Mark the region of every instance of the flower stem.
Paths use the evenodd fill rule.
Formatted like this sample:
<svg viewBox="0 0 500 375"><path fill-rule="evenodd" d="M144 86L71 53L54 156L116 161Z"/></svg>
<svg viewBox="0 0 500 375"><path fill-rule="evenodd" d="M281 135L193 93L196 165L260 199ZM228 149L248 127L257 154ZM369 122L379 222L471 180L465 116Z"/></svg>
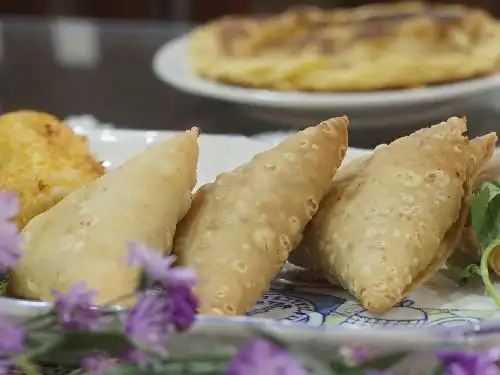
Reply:
<svg viewBox="0 0 500 375"><path fill-rule="evenodd" d="M24 354L24 356L27 360L32 359L37 357L48 352L54 348L59 344L62 342L62 338L63 337L59 336L51 339L46 339L43 343L31 349L27 350Z"/></svg>
<svg viewBox="0 0 500 375"><path fill-rule="evenodd" d="M45 319L52 317L53 318L55 317L54 310L52 309L48 312L43 314L37 315L27 320L26 325L29 327L34 324L44 320Z"/></svg>
<svg viewBox="0 0 500 375"><path fill-rule="evenodd" d="M41 329L45 329L53 327L56 323L55 315L54 315L52 311L51 313L38 316L30 320L26 323L26 328L30 331L36 331Z"/></svg>
<svg viewBox="0 0 500 375"><path fill-rule="evenodd" d="M39 372L37 366L33 363L25 356L23 355L24 356L19 356L14 359L14 363L18 369L20 369L24 374L29 375L39 375Z"/></svg>
<svg viewBox="0 0 500 375"><path fill-rule="evenodd" d="M118 297L102 305L102 307L109 308L113 307L117 304L116 303L124 300L135 296L136 295L136 291L132 293L126 294Z"/></svg>
<svg viewBox="0 0 500 375"><path fill-rule="evenodd" d="M484 251L481 258L480 266L480 270L481 276L487 292L490 296L495 302L498 307L500 307L500 295L496 291L495 287L491 281L489 273L489 259L491 255L500 245L500 238L491 243Z"/></svg>

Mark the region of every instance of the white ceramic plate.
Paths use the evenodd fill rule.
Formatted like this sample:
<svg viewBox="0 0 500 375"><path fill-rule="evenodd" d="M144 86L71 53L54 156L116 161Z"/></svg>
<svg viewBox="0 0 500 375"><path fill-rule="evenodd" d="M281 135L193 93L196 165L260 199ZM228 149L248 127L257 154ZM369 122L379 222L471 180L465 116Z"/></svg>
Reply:
<svg viewBox="0 0 500 375"><path fill-rule="evenodd" d="M386 314L377 317L370 314L351 297L343 291L331 286L275 283L272 290L258 303L247 317L225 317L219 318L200 316L194 329L176 343L178 348L194 348L199 342L206 349L210 340L238 343L255 333L255 327L272 331L285 339L309 345L336 345L340 343L373 342L396 348L406 345L415 348L435 344L449 338L450 332L445 326L463 326L453 330L453 334L475 333L481 327L482 321L500 315L493 302L484 293L482 287L457 288L454 284L442 278L437 278L426 286L421 288ZM200 139L200 156L199 177L200 183L212 181L218 173L231 169L248 160L255 154L270 148L273 144L238 136L202 135ZM94 152L100 158L106 161L108 168L113 168L146 148L151 143L173 136L175 132L151 132L104 129L78 129L88 135ZM20 320L46 310L51 306L47 303L25 301L2 297L0 301L0 313ZM347 160L364 155L369 151L350 148ZM486 327L496 329L496 323L487 323ZM417 327L426 329L407 329Z"/></svg>
<svg viewBox="0 0 500 375"><path fill-rule="evenodd" d="M198 78L190 71L187 55L187 37L182 37L166 44L158 50L153 60L153 69L158 78L178 89L195 95L232 102L239 105L250 116L288 126L299 127L337 115L346 114L350 116L352 127L383 126L393 126L414 124L429 125L428 122L446 118L452 115L461 115L464 113L455 113L457 109L463 110L466 104L471 105L472 101L477 102L489 99L485 96L496 89L500 89L500 75L474 79L462 82L441 85L425 88L364 93L323 93L281 92L240 87L216 83Z"/></svg>
<svg viewBox="0 0 500 375"><path fill-rule="evenodd" d="M482 287L457 288L455 284L440 277L419 290L388 313L382 316L375 317L368 313L351 297L346 293L331 287L324 287L297 285L275 285L275 289L259 302L250 315L256 317L268 318L298 322L305 322L311 325L321 325L325 324L364 327L385 326L401 326L405 327L431 325L457 325L473 322L500 314L492 300L485 295ZM272 147L274 143L255 140L243 136L202 134L200 138L200 161L198 171L198 185L212 181L219 172L230 170L247 161L254 155ZM115 167L134 155L144 150L149 144L173 136L176 132L152 132L108 129L100 130L96 129L87 131L94 153L106 162L108 168ZM368 153L370 151L350 148L345 162Z"/></svg>

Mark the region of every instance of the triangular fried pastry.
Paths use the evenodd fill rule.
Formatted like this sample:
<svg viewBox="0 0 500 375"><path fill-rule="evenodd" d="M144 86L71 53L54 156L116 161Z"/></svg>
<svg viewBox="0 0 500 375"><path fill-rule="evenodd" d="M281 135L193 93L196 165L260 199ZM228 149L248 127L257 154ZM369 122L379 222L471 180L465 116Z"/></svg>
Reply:
<svg viewBox="0 0 500 375"><path fill-rule="evenodd" d="M174 252L178 259L179 265L195 267L200 277L196 292L200 300L199 313L218 315L239 315L248 312L269 287L271 280L276 276L292 250L300 240L302 231L317 209L320 201L330 188L332 179L345 154L347 145L347 117L331 118L315 127L310 127L290 137L274 148L257 155L250 161L231 172L219 175L213 183L202 186L196 194L189 212L179 225L174 242Z"/></svg>
<svg viewBox="0 0 500 375"><path fill-rule="evenodd" d="M135 291L140 280L140 270L136 267L129 267L126 262L127 242L137 241L165 254L170 253L177 224L188 211L191 203L191 192L195 185L198 156L198 129L194 128L164 142L154 145L121 166L66 197L54 207L33 219L21 232L25 239L24 254L15 270L11 274L8 286L9 293L22 298L49 301L53 299L51 289L65 292L76 283L85 282L89 288L98 291L97 303L105 303Z"/></svg>
<svg viewBox="0 0 500 375"><path fill-rule="evenodd" d="M465 135L467 120L454 117L445 122L416 132L375 150L373 154L341 169L335 178L332 189L322 202L317 213L305 230L303 241L290 258L291 262L300 266L320 270L330 282L339 283L360 300L365 308L376 313L385 312L407 295L412 289L428 280L443 264L457 245L468 211L467 201L470 195L471 185L478 171L491 157L497 135L491 134L470 142Z"/></svg>

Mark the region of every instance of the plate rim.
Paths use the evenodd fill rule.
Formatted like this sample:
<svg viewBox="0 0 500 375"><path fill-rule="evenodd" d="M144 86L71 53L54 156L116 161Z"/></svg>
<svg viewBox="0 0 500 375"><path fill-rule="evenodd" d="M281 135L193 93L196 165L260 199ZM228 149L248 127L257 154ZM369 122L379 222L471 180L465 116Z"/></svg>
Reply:
<svg viewBox="0 0 500 375"><path fill-rule="evenodd" d="M485 76L462 81L415 89L393 90L379 92L357 93L322 93L280 92L271 90L247 88L223 84L201 79L189 72L186 50L189 34L167 41L155 53L152 60L152 70L157 78L179 90L195 95L241 104L272 108L293 108L302 110L329 109L343 107L345 110L360 107L380 108L388 106L407 106L449 101L488 91L500 87L500 73ZM183 74L177 74L180 68ZM163 67L173 67L173 69L167 69Z"/></svg>
<svg viewBox="0 0 500 375"><path fill-rule="evenodd" d="M413 327L385 326L359 327L355 326L313 325L282 320L281 321L263 317L244 316L215 316L200 314L196 316L195 324L190 329L218 329L230 335L232 330L258 328L272 331L284 336L310 334L314 334L316 338L327 340L334 335L344 334L352 336L355 332L357 337L372 336L389 336L396 337L401 334L408 335L413 339L417 336L422 340L431 343L454 342L461 341L474 336L496 334L500 333L500 318L496 317L483 320L478 323L470 323L458 326L417 326ZM36 301L0 296L0 312L5 315L26 318L35 314L47 312L55 304L52 302ZM17 305L29 314L15 315L4 312L6 303L13 310ZM129 309L123 308L110 308L118 313L126 313Z"/></svg>

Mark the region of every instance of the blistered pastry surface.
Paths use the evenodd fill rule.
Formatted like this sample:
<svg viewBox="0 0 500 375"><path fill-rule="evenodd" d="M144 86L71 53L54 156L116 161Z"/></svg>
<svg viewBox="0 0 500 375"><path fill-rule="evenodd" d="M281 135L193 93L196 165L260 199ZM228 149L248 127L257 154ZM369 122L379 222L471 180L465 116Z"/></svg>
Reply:
<svg viewBox="0 0 500 375"><path fill-rule="evenodd" d="M321 204L318 212L305 230L303 242L290 259L301 265L322 270L331 281L338 281L372 311L385 311L401 299L415 280L421 281L422 275L437 259L443 262L452 249L441 249L442 242L464 211L467 180L478 159L476 152L464 135L465 123L462 119L452 118L448 122L424 129L376 150L372 156L348 165L340 170L334 181L334 187Z"/></svg>
<svg viewBox="0 0 500 375"><path fill-rule="evenodd" d="M196 267L199 274L199 282L196 290L200 300L200 313L212 314L239 315L248 312L269 287L271 280L275 277L293 249L301 239L302 230L317 210L320 201L329 189L333 177L345 154L347 145L347 117L329 120L315 127L311 127L289 138L275 148L257 155L248 163L231 172L219 175L214 183L203 186L196 194L190 211L178 227L174 245L174 252L178 257L180 265Z"/></svg>

